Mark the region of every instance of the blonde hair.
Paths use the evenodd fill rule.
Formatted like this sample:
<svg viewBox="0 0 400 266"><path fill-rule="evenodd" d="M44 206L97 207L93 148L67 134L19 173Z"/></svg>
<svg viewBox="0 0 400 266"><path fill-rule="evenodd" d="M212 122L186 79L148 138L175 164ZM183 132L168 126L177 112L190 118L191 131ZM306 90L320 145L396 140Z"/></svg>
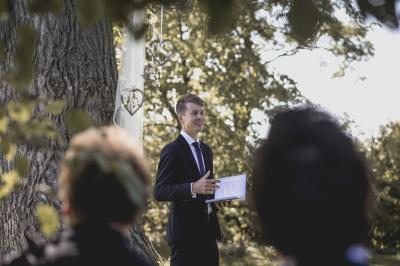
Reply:
<svg viewBox="0 0 400 266"><path fill-rule="evenodd" d="M110 126L97 129L92 128L74 136L71 140L60 169L59 182L60 186L59 193L60 198L71 205L70 219L72 224L76 224L86 220L94 219L98 221L110 222L115 221L127 223L131 223L144 206L148 196L149 167L140 147L124 130Z"/></svg>

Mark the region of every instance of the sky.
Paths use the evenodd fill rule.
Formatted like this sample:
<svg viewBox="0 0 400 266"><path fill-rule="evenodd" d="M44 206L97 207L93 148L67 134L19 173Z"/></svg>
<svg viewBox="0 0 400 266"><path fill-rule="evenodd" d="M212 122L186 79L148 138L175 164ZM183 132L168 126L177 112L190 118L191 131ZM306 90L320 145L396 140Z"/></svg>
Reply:
<svg viewBox="0 0 400 266"><path fill-rule="evenodd" d="M400 38L400 33L377 27L366 36L373 43L376 55L365 62L358 62L351 64L344 77L338 78L331 77L339 68L340 61L325 51L318 50L301 52L295 56L282 57L273 62L273 66L277 71L287 74L296 81L301 93L315 103L320 105L334 115L342 116L346 113L354 122L352 133L361 139L365 139L377 134L380 125L386 124L390 121L400 121Z"/></svg>

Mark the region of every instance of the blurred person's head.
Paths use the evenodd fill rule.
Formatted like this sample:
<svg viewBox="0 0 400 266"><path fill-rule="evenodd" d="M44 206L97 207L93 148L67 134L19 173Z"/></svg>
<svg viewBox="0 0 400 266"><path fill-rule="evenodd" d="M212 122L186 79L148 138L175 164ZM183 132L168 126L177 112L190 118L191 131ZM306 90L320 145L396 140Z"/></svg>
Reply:
<svg viewBox="0 0 400 266"><path fill-rule="evenodd" d="M149 170L146 159L142 156L141 148L121 129L112 126L95 129L90 129L74 136L71 140L62 163L59 179L59 193L69 219L72 225L78 225L85 222L90 223L103 224L114 223L125 225L133 223L136 217L145 206L148 194L148 186Z"/></svg>
<svg viewBox="0 0 400 266"><path fill-rule="evenodd" d="M366 214L366 202L369 189L368 170L364 160L350 137L346 135L334 119L326 113L304 107L284 111L275 115L271 121L271 127L267 138L258 149L255 156L255 165L253 170L254 182L253 194L256 207L266 239L285 255L294 257L304 265L314 265L310 260L322 258L335 264L335 259L340 260L348 246L358 243L365 243L368 231L368 226ZM333 254L336 258L326 257Z"/></svg>

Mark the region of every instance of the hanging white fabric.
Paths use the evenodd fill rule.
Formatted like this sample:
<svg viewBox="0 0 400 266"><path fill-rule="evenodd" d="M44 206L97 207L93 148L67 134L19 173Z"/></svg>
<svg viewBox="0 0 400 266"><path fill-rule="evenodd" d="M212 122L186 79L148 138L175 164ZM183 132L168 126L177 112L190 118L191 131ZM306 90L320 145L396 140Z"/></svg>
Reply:
<svg viewBox="0 0 400 266"><path fill-rule="evenodd" d="M145 64L145 37L144 35L136 39L129 30L125 29L124 32L124 38L121 51L122 55L121 59L122 63L119 74L115 105L114 120L114 124L128 131L128 133L142 144L143 138L143 126L144 112L143 108L144 96L144 80L143 75ZM144 23L145 10L135 10L131 18L132 25L136 28Z"/></svg>

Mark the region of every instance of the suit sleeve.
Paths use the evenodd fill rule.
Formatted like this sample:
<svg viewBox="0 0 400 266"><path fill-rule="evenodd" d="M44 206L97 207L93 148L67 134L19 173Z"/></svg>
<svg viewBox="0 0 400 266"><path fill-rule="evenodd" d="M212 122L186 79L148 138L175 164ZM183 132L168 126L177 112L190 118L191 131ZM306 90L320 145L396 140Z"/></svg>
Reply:
<svg viewBox="0 0 400 266"><path fill-rule="evenodd" d="M176 181L178 178L177 174L177 170L179 166L179 161L177 157L177 153L170 149L164 148L161 152L160 158L154 190L154 196L155 200L160 201L175 201L188 200L192 199L190 187L190 183L177 184Z"/></svg>

